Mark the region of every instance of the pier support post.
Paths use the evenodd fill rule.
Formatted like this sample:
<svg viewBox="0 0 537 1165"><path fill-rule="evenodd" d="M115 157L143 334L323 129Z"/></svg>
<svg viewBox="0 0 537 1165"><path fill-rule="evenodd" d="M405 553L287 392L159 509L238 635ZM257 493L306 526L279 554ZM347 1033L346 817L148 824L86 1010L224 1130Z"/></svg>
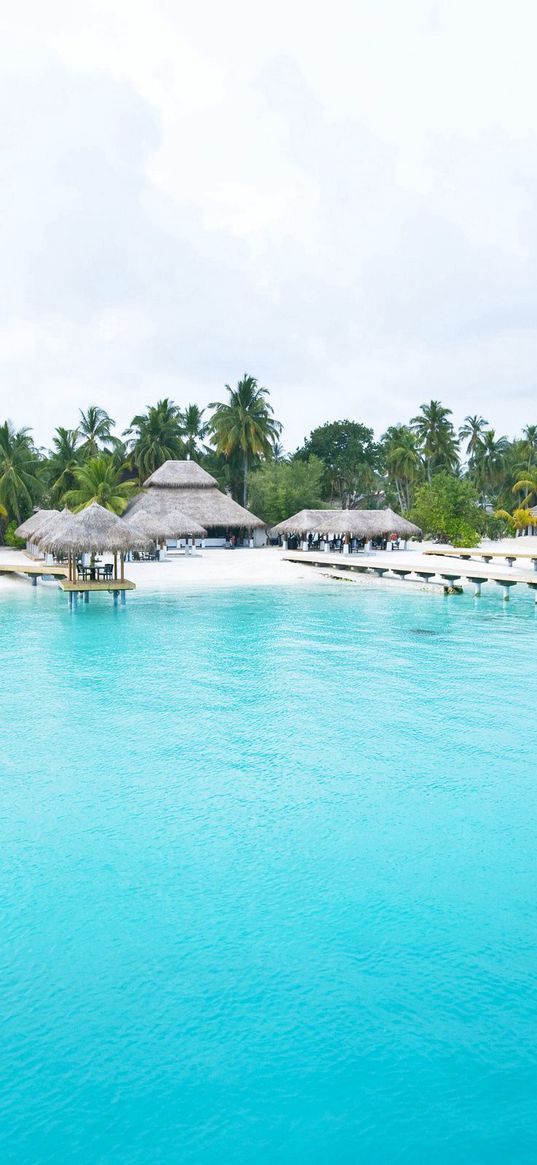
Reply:
<svg viewBox="0 0 537 1165"><path fill-rule="evenodd" d="M117 606L118 605L119 593L116 589L113 592L113 601L115 606Z"/></svg>
<svg viewBox="0 0 537 1165"><path fill-rule="evenodd" d="M121 605L126 605L126 594L125 590L121 590Z"/></svg>
<svg viewBox="0 0 537 1165"><path fill-rule="evenodd" d="M84 601L87 605L89 602L89 600L90 596L88 591L84 592Z"/></svg>
<svg viewBox="0 0 537 1165"><path fill-rule="evenodd" d="M482 584L480 582L476 582L474 585L474 597L481 597L481 592L482 594L481 588Z"/></svg>
<svg viewBox="0 0 537 1165"><path fill-rule="evenodd" d="M31 583L33 587L36 587L37 585L37 577L36 575L32 575L31 579Z"/></svg>

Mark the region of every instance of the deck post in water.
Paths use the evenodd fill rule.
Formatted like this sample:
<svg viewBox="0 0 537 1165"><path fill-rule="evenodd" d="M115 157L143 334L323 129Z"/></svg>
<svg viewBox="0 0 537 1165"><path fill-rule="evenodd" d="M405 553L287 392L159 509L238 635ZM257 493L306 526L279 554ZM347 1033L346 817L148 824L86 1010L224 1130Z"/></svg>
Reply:
<svg viewBox="0 0 537 1165"><path fill-rule="evenodd" d="M482 583L488 580L473 576L468 576L470 582L474 583L474 597L481 597L482 590L481 592Z"/></svg>

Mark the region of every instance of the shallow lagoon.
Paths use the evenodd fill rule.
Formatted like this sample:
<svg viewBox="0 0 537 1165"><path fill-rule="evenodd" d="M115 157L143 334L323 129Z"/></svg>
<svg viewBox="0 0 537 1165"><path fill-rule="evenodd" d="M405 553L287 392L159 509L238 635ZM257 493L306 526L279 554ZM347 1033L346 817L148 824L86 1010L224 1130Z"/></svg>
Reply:
<svg viewBox="0 0 537 1165"><path fill-rule="evenodd" d="M124 610L103 597L71 613L56 590L21 588L0 594L2 982L0 1158L22 1165L76 1160L79 1165L193 1162L197 1165L351 1165L363 1163L530 1163L537 1158L536 830L537 822L537 614L525 590L503 605L496 587L479 601L343 586L136 595Z"/></svg>

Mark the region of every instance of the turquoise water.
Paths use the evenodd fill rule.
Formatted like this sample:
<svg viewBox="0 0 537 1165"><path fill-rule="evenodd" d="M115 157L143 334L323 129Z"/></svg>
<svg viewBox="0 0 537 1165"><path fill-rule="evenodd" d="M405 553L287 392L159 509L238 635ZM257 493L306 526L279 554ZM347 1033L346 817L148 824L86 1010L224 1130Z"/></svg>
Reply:
<svg viewBox="0 0 537 1165"><path fill-rule="evenodd" d="M103 597L71 613L59 592L23 587L0 595L1 740L2 804L0 835L2 1025L1 1029L0 1160L21 1165L195 1163L199 1165L353 1165L357 1163L534 1163L537 1158L537 856L536 613L528 591L503 605L496 587L479 601L340 586L137 596L122 610Z"/></svg>

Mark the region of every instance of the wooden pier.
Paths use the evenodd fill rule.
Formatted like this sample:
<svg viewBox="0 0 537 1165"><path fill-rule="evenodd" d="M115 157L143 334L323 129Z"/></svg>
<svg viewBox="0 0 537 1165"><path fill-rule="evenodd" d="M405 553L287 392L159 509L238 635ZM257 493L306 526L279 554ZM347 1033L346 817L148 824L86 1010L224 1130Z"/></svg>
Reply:
<svg viewBox="0 0 537 1165"><path fill-rule="evenodd" d="M80 596L87 603L91 593L106 592L114 596L114 603L120 598L123 604L125 600L126 592L136 590L136 583L122 577L110 577L91 580L85 580L81 578L72 579L73 570L72 566L60 564L47 564L42 561L37 562L33 560L28 562L22 557L14 562L3 561L0 556L0 574L9 574L27 577L31 580L32 585L36 586L39 578L51 578L57 580L60 589L69 595L70 605Z"/></svg>
<svg viewBox="0 0 537 1165"><path fill-rule="evenodd" d="M489 582L495 582L502 590L504 600L508 600L510 589L517 584L527 586L534 594L537 604L537 577L534 571L496 566L489 563L473 561L442 553L434 554L429 564L424 558L423 562L397 551L350 554L331 554L320 552L297 551L285 553L284 560L323 569L337 577L348 577L354 575L368 575L394 582L399 581L430 584L432 589L440 589L445 593L457 593L465 582L471 583L476 597L480 597L482 585Z"/></svg>
<svg viewBox="0 0 537 1165"><path fill-rule="evenodd" d="M61 579L66 579L68 575L68 566L59 564L46 564L42 562L29 561L27 564L22 558L14 563L4 562L0 557L0 573L9 574L18 574L27 576L31 579L32 585L36 586L38 577L49 577Z"/></svg>
<svg viewBox="0 0 537 1165"><path fill-rule="evenodd" d="M466 561L478 560L487 563L503 559L511 567L520 560L525 561L531 561L534 571L537 572L537 550L533 553L511 551L494 551L477 548L459 548L457 549L445 549L439 550L429 549L422 551L426 555L436 557L448 557Z"/></svg>

